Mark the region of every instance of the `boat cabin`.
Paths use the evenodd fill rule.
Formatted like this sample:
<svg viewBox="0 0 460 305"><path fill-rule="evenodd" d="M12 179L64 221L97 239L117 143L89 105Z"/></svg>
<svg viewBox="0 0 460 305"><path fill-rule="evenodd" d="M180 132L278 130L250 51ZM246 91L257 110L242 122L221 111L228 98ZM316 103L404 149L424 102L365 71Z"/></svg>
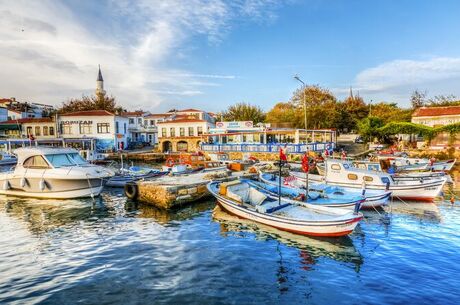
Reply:
<svg viewBox="0 0 460 305"><path fill-rule="evenodd" d="M52 148L46 148L38 147L36 148L19 148L14 151L18 158L17 167L21 167L27 169L45 169L87 165L89 163L81 157L79 153L75 149L67 148L60 149Z"/></svg>
<svg viewBox="0 0 460 305"><path fill-rule="evenodd" d="M333 182L340 183L344 185L352 185L361 184L379 186L390 184L393 184L392 176L386 173L374 171L360 168L356 168L350 161L337 160L333 159L328 159L325 163L326 169L325 174L326 182Z"/></svg>

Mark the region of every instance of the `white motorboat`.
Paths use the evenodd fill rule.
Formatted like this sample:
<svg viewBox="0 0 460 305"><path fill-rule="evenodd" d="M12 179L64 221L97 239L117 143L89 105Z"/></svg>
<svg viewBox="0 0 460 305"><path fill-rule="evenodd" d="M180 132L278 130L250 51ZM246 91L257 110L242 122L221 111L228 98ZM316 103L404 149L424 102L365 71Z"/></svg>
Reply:
<svg viewBox="0 0 460 305"><path fill-rule="evenodd" d="M242 218L249 219L276 228L298 234L314 236L342 236L350 234L363 217L362 212L355 213L349 210L317 206L304 204L300 205L293 204L282 199L280 201L269 198L248 184L240 181L234 181L225 183L217 182L209 182L208 189L214 197L216 197L221 207L230 213Z"/></svg>
<svg viewBox="0 0 460 305"><path fill-rule="evenodd" d="M0 152L0 166L7 165L13 165L17 163L17 159L16 156L6 152L1 151L3 152Z"/></svg>
<svg viewBox="0 0 460 305"><path fill-rule="evenodd" d="M392 196L398 199L424 201L431 201L440 194L444 185L447 181L446 177L433 178L428 180L422 179L401 179L395 180L391 175L386 173L366 170L356 168L348 161L329 159L325 163L326 169L325 176L309 174L309 180L319 182L325 182L328 184L354 188L365 188L371 190L388 190L392 192ZM305 179L305 174L301 173L291 172L291 175Z"/></svg>
<svg viewBox="0 0 460 305"><path fill-rule="evenodd" d="M27 148L20 148L14 151L18 159L17 165L12 171L6 172L0 174L0 194L6 195L26 197L63 199L69 198L88 197L98 196L101 192L105 184L106 180L114 175L112 171L97 165L90 164L80 156L77 150L68 148L29 147Z"/></svg>

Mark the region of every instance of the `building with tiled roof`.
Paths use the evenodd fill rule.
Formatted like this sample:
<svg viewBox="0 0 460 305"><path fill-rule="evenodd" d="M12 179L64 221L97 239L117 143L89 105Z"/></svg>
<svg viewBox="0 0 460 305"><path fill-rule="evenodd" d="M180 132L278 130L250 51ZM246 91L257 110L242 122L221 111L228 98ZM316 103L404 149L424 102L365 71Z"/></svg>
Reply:
<svg viewBox="0 0 460 305"><path fill-rule="evenodd" d="M444 107L421 107L415 110L412 116L412 122L424 125L434 127L441 126L460 122L460 106L448 106Z"/></svg>
<svg viewBox="0 0 460 305"><path fill-rule="evenodd" d="M432 127L438 127L458 123L460 123L460 106L448 106L444 107L421 107L415 110L412 116L411 122L415 123L420 124ZM439 133L435 138L430 141L431 148L437 148L441 149L446 147L450 145L460 148L460 136L457 134L456 139L452 139L448 133Z"/></svg>

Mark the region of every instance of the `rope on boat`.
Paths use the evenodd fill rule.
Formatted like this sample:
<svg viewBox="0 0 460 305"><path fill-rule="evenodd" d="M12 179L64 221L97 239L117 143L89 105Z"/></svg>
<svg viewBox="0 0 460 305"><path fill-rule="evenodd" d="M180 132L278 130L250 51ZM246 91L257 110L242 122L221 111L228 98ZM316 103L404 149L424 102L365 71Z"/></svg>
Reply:
<svg viewBox="0 0 460 305"><path fill-rule="evenodd" d="M90 182L89 175L87 172L86 174L88 185L91 193L91 197L94 204L95 201L94 194L93 195L92 187Z"/></svg>
<svg viewBox="0 0 460 305"><path fill-rule="evenodd" d="M399 197L399 196L394 195L394 197L395 197L400 201L407 205L409 208L410 205Z"/></svg>

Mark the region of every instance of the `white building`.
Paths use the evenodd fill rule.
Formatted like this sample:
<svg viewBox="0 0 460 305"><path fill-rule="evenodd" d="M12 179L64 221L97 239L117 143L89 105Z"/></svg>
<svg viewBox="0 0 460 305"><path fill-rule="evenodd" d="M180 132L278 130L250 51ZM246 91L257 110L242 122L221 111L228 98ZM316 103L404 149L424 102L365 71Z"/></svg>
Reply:
<svg viewBox="0 0 460 305"><path fill-rule="evenodd" d="M147 142L151 145L158 143L157 128L155 119L148 117L151 115L147 112L139 111L132 112L126 112L121 114L129 119L129 123L128 127L129 133L129 142Z"/></svg>
<svg viewBox="0 0 460 305"><path fill-rule="evenodd" d="M96 151L110 151L124 149L128 146L128 118L123 116L119 116L104 110L94 110L92 111L84 111L62 114L58 117L59 137L66 139L71 139L92 138L96 140Z"/></svg>

